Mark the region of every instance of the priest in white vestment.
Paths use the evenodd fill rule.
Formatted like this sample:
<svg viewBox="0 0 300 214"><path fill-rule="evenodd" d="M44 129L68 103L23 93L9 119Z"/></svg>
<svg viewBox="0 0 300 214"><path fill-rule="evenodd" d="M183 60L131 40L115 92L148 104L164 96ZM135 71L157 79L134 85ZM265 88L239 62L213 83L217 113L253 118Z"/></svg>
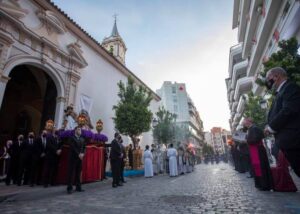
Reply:
<svg viewBox="0 0 300 214"><path fill-rule="evenodd" d="M146 145L144 155L144 176L147 177L153 177L153 167L152 163L153 157L151 151L149 149L149 145Z"/></svg>
<svg viewBox="0 0 300 214"><path fill-rule="evenodd" d="M151 151L153 159L152 158L153 171L154 175L157 175L158 174L157 161L157 154L156 147L153 143L151 146Z"/></svg>
<svg viewBox="0 0 300 214"><path fill-rule="evenodd" d="M169 159L169 173L170 177L176 176L178 175L177 164L177 151L174 147L173 149L173 144L170 144L170 145L167 151L167 155Z"/></svg>

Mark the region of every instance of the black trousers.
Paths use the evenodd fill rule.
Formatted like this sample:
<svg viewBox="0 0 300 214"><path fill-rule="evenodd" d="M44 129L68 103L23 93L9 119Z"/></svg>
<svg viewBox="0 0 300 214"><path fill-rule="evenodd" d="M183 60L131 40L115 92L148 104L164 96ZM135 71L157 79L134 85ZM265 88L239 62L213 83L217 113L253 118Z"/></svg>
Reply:
<svg viewBox="0 0 300 214"><path fill-rule="evenodd" d="M124 182L124 174L123 173L125 165L125 161L124 160L120 160L120 181L123 182Z"/></svg>
<svg viewBox="0 0 300 214"><path fill-rule="evenodd" d="M38 162L37 165L37 184L40 185L42 184L44 172L45 168L44 170L45 162L45 157L40 157Z"/></svg>
<svg viewBox="0 0 300 214"><path fill-rule="evenodd" d="M38 162L40 158L39 159L38 155L34 155L30 158L29 163L29 184L32 185L37 184L38 170L38 166L39 166Z"/></svg>
<svg viewBox="0 0 300 214"><path fill-rule="evenodd" d="M111 184L116 185L120 183L120 160L116 159L111 159L111 169L112 171L113 183Z"/></svg>
<svg viewBox="0 0 300 214"><path fill-rule="evenodd" d="M300 149L294 149L292 150L282 150L285 156L289 162L291 167L294 171L297 176L300 177Z"/></svg>
<svg viewBox="0 0 300 214"><path fill-rule="evenodd" d="M22 180L24 185L25 184L29 183L28 182L28 169L29 171L28 164L28 160L29 160L28 156L23 156L25 157L21 157L19 163L18 173L17 178L17 184L20 185L22 184Z"/></svg>
<svg viewBox="0 0 300 214"><path fill-rule="evenodd" d="M46 157L45 163L45 167L43 178L43 184L47 186L48 185L50 184L53 185L56 178L56 173L58 165L57 164L57 158L55 157L54 157L47 159Z"/></svg>
<svg viewBox="0 0 300 214"><path fill-rule="evenodd" d="M81 184L80 177L82 169L82 161L78 158L80 157L70 157L69 159L68 170L67 185L67 190L72 190L73 178L74 175L75 181L76 189L81 189Z"/></svg>
<svg viewBox="0 0 300 214"><path fill-rule="evenodd" d="M6 175L5 182L8 186L10 184L12 175L12 169L13 171L11 160L10 158L9 158L5 160L6 167L5 172L6 170Z"/></svg>

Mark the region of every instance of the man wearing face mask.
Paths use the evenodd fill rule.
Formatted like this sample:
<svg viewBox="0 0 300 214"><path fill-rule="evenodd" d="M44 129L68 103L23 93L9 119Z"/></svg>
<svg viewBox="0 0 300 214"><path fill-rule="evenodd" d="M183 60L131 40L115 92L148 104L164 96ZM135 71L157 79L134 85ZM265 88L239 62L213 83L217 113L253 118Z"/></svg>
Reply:
<svg viewBox="0 0 300 214"><path fill-rule="evenodd" d="M274 134L275 140L276 145L280 148L289 162L292 168L296 174L300 177L300 87L296 84L288 80L286 72L283 68L277 67L268 71L266 78L267 79L266 84L267 88L275 90L276 97L273 101L272 105L268 114L268 124L265 129L265 134Z"/></svg>
<svg viewBox="0 0 300 214"><path fill-rule="evenodd" d="M22 140L22 135L19 135L17 141L12 142L12 141L7 142L7 153L9 154L10 158L9 168L5 182L6 182L6 185L10 185L12 179L13 181L13 183L16 184L18 179L17 174L18 176L19 162L20 147Z"/></svg>
<svg viewBox="0 0 300 214"><path fill-rule="evenodd" d="M20 134L17 139L18 140L14 142L12 146L12 164L13 170L12 174L13 182L15 184L21 185L20 180L22 180L23 179L19 177L20 165L21 150L24 139L24 136L21 134Z"/></svg>
<svg viewBox="0 0 300 214"><path fill-rule="evenodd" d="M68 167L67 186L67 194L71 194L73 190L72 183L73 185L73 175L75 179L76 191L81 192L85 191L81 188L81 182L80 177L82 169L82 160L83 160L86 148L85 141L84 137L82 136L82 132L81 128L77 126L74 131L76 131L75 132L74 136L70 137L68 142L69 148L70 146L69 153Z"/></svg>
<svg viewBox="0 0 300 214"><path fill-rule="evenodd" d="M28 138L26 142L28 149L28 168L29 184L32 188L36 182L37 174L37 168L40 156L40 150L39 145L34 133L32 132L31 131L28 135Z"/></svg>
<svg viewBox="0 0 300 214"><path fill-rule="evenodd" d="M37 168L37 184L41 184L42 183L42 179L44 171L45 159L46 154L47 140L47 131L45 130L43 130L40 136L41 137L38 137L36 141L38 149L37 150L38 159Z"/></svg>
<svg viewBox="0 0 300 214"><path fill-rule="evenodd" d="M24 140L25 141L21 144L20 151L20 160L19 165L18 180L18 184L21 185L22 178L24 177L23 185L29 184L28 183L30 176L31 166L31 156L33 148L33 142L34 134L33 132L29 132L28 134L28 138Z"/></svg>

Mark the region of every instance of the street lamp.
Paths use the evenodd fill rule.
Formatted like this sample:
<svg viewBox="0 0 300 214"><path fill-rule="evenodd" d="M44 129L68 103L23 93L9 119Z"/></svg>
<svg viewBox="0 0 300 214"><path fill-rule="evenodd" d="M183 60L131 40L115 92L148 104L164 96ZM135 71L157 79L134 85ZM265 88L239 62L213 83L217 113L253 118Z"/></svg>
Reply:
<svg viewBox="0 0 300 214"><path fill-rule="evenodd" d="M153 139L154 143L153 141L154 144L158 144L158 140L156 136L154 136L154 129L156 128L158 124L158 120L155 118L153 118L152 121L152 127L153 131L152 129L153 137Z"/></svg>

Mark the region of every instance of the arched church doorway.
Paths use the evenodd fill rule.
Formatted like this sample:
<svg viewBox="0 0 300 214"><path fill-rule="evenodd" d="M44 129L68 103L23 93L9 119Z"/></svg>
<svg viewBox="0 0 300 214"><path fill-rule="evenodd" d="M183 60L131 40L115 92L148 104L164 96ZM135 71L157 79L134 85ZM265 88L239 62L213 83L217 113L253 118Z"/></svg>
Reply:
<svg viewBox="0 0 300 214"><path fill-rule="evenodd" d="M37 135L44 127L46 120L50 119L54 120L57 94L57 89L54 82L49 75L40 68L27 64L25 65L20 65L13 68L9 75L10 79L7 84L0 112L0 126L1 136L5 135L15 139L18 134L26 134L30 131L34 131Z"/></svg>

